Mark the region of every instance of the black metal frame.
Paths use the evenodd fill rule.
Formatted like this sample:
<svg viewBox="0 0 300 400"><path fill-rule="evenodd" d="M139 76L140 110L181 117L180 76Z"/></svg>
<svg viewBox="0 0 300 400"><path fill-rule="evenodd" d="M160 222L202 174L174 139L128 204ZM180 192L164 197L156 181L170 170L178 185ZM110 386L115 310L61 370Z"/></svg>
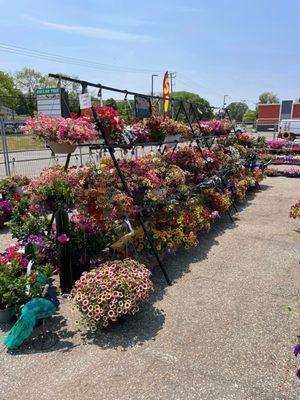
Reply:
<svg viewBox="0 0 300 400"><path fill-rule="evenodd" d="M88 145L92 148L107 148L120 179L123 187L128 196L135 200L128 186L117 159L115 155L115 149L130 148L141 147L147 145L164 145L174 143L173 154L179 142L185 142L188 140L177 140L166 142L156 142L142 143L130 145L116 145L110 142L97 115L96 109L92 106L92 111L96 128L101 135L104 141L104 144ZM212 177L210 166L208 161L203 153L200 143L201 139L196 136L190 117L191 110L192 111L200 128L200 120L198 111L194 103L170 97L170 102L180 102L175 120L177 119L181 110L183 110L187 122L191 130L193 137L191 141L195 141L199 149L200 153L206 164L209 177ZM97 88L102 91L103 89L106 90L125 94L126 98L128 94L136 96L148 97L150 99L164 100L164 98L160 96L147 95L139 93L110 87L99 84L63 76L56 74L49 74L49 77L55 78L61 80L69 81L80 84L82 88L82 93L86 92L88 86ZM152 251L168 285L171 285L171 282L149 233L145 224L141 208L136 216L150 245ZM70 159L70 155L69 154L66 161L65 170L67 170ZM184 103L189 104L189 113L186 109ZM233 222L232 216L228 210L227 212L232 222ZM227 113L231 122L228 110L225 109L225 113ZM219 107L209 107L212 109L219 109ZM163 154L166 149L166 145L163 150Z"/></svg>

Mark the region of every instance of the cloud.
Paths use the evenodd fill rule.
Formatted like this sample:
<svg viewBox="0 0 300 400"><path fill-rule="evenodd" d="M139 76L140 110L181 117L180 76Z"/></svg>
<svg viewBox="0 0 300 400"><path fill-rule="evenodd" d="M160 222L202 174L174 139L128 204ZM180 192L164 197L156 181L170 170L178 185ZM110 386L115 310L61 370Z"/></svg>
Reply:
<svg viewBox="0 0 300 400"><path fill-rule="evenodd" d="M37 23L42 26L51 30L66 32L83 36L92 37L97 39L101 39L117 41L148 41L154 39L149 36L144 35L125 32L107 28L101 28L89 26L75 25L69 25L58 23L56 23L38 19L31 16L25 15L24 17L27 19Z"/></svg>

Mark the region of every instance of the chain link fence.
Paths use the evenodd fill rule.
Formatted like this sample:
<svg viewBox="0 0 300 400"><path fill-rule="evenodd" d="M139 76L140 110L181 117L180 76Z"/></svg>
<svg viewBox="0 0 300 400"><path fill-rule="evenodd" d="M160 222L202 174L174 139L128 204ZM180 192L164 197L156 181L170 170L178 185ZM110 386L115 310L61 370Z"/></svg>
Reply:
<svg viewBox="0 0 300 400"><path fill-rule="evenodd" d="M0 178L10 175L25 175L29 177L37 176L44 169L50 166L59 165L64 165L66 161L66 155L56 155L42 143L36 141L29 136L26 136L19 130L15 132L7 132L6 124L0 116L0 128L1 132L0 149ZM71 157L69 166L79 166L88 163L98 163L101 157L101 153L95 150L91 150L87 147L82 148L78 147Z"/></svg>

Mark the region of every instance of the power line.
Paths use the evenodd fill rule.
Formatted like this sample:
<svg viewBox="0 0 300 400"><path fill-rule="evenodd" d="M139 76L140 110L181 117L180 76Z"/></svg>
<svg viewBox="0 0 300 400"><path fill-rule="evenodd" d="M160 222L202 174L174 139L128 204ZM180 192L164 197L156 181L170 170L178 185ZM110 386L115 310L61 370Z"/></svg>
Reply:
<svg viewBox="0 0 300 400"><path fill-rule="evenodd" d="M0 51L38 59L57 62L58 63L81 66L83 67L107 71L107 70L120 72L135 73L141 73L146 74L156 72L163 73L162 70L143 69L105 64L103 63L65 56L57 55L52 53L48 53L41 51L30 49L23 47L5 44L6 43L0 43Z"/></svg>

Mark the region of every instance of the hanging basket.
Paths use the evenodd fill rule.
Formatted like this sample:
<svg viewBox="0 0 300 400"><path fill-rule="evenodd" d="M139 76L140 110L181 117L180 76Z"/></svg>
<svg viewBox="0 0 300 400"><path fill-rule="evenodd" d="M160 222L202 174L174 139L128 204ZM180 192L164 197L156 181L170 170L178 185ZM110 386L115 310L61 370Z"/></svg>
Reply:
<svg viewBox="0 0 300 400"><path fill-rule="evenodd" d="M58 154L70 154L74 152L76 150L77 146L76 144L62 143L60 144L56 142L47 142L46 144L49 146L53 153Z"/></svg>

